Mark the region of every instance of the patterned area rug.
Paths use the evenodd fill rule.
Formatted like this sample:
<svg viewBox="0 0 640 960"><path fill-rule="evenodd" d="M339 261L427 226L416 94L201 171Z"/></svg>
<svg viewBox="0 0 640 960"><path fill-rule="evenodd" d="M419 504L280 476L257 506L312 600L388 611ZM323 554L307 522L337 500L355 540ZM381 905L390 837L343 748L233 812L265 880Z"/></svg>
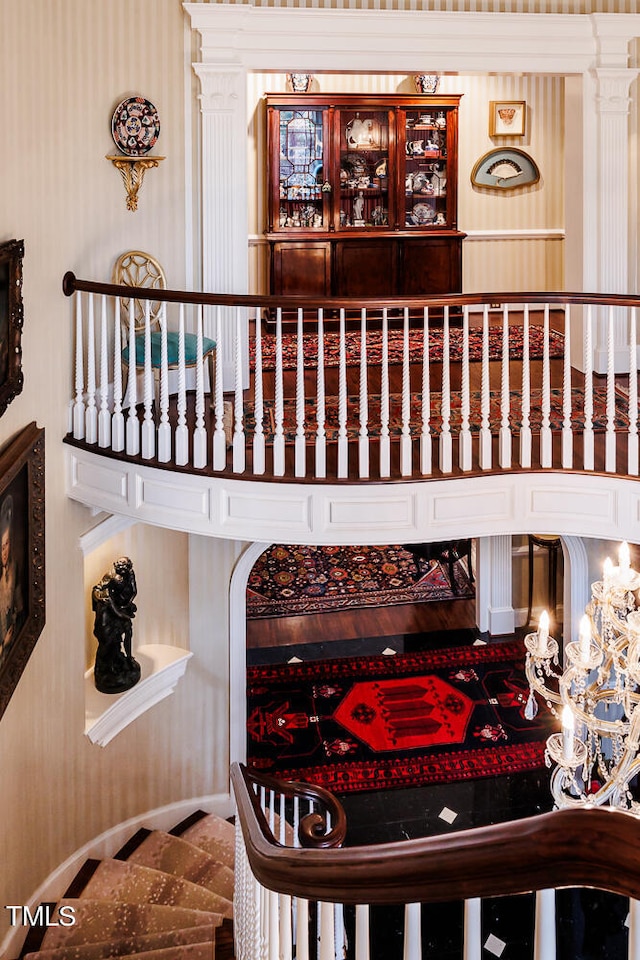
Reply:
<svg viewBox="0 0 640 960"><path fill-rule="evenodd" d="M529 691L524 672L524 647L520 640L477 647L457 647L419 653L314 661L306 663L251 666L248 670L248 764L282 778L309 781L341 793L465 780L544 767L545 740L557 724L549 712L541 710L533 722L523 717Z"/></svg>
<svg viewBox="0 0 640 960"><path fill-rule="evenodd" d="M292 616L364 607L468 598L475 596L464 561L457 561L454 566L457 593L453 592L445 567L437 562L416 558L401 546L294 546L274 545L259 557L250 575L247 588L247 619Z"/></svg>
<svg viewBox="0 0 640 960"><path fill-rule="evenodd" d="M339 363L339 333L327 331L324 336L324 367L337 367ZM296 369L297 335L293 333L284 333L282 338L283 346L283 370ZM369 365L379 365L382 361L382 331L369 331L367 335L367 358ZM388 347L389 363L395 365L403 361L403 331L394 329L388 332ZM262 335L262 360L263 370L275 370L276 338L274 334L267 333ZM361 344L360 331L346 331L346 365L350 366L359 363ZM509 327L509 355L512 360L522 359L523 343L522 327L513 325ZM318 348L317 335L313 333L304 333L304 366L317 366ZM429 346L431 362L442 361L443 349L443 333L441 327L430 329ZM500 360L502 355L502 327L492 326L489 330L489 360ZM543 328L533 325L530 329L530 359L541 359L543 354ZM462 357L462 328L452 327L450 331L449 358L453 361L460 361ZM472 329L469 335L469 360L476 363L482 359L482 330ZM422 356L423 334L421 329L412 329L409 333L409 349L410 357ZM564 338L561 333L550 331L549 345L551 358L561 358L564 353ZM249 346L251 367L255 367L255 339L251 338Z"/></svg>
<svg viewBox="0 0 640 960"><path fill-rule="evenodd" d="M593 392L594 430L600 432L606 430L606 387L595 387ZM327 440L338 439L338 397L326 397L325 402L325 427ZM399 437L402 431L402 399L400 394L391 394L389 406L389 432L392 437ZM283 426L286 443L294 442L296 430L296 400L288 397L283 404L284 415ZM552 430L561 430L563 423L563 391L554 388L550 392L550 425ZM616 386L615 401L615 428L628 428L628 395L620 388ZM572 391L573 412L571 419L574 431L584 429L584 391L575 387ZM420 435L422 427L422 394L412 394L410 409L410 433L415 437ZM348 417L347 434L350 439L358 438L360 427L358 416L359 400L358 396L349 396L347 400ZM542 419L542 401L541 390L531 390L530 428L535 433L539 433ZM381 410L379 396L370 395L369 400L369 435L374 437L379 435ZM481 417L481 393L473 390L470 396L470 429L472 433L479 433ZM501 394L492 390L490 397L489 424L494 434L501 426ZM522 423L521 394L517 391L510 391L510 423L513 430L518 432ZM455 436L461 429L461 392L451 391L451 431ZM308 442L314 442L316 426L315 401L307 398L305 409L305 428ZM264 424L265 437L271 442L275 433L275 406L273 400L264 400L265 417ZM431 397L431 413L430 426L432 431L439 432L442 424L441 395L433 393ZM256 429L253 408L246 408L245 413L245 427L250 433Z"/></svg>

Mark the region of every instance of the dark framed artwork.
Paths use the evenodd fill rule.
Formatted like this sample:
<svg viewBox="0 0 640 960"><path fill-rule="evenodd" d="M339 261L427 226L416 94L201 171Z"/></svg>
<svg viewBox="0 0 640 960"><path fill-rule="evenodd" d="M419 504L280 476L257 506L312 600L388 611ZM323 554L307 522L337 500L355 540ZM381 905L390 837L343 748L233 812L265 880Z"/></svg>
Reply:
<svg viewBox="0 0 640 960"><path fill-rule="evenodd" d="M10 240L0 244L0 417L11 401L22 391L23 385L21 338L24 318L22 295L22 263L24 255L24 242L20 240Z"/></svg>
<svg viewBox="0 0 640 960"><path fill-rule="evenodd" d="M45 432L34 422L21 431L0 453L0 717L4 713L43 628L45 621Z"/></svg>

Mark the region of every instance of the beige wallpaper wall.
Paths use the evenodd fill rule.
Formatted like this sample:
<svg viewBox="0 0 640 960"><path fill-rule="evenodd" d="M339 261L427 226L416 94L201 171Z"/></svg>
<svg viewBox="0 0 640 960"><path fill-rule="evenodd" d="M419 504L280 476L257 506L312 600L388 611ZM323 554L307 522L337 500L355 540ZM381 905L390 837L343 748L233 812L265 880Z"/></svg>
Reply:
<svg viewBox="0 0 640 960"><path fill-rule="evenodd" d="M227 636L226 585L239 548L233 543L221 544L208 574L217 617L194 627L190 640L197 654L175 694L135 722L104 749L91 745L84 735L83 674L90 655L83 558L78 538L97 522L88 511L66 499L62 437L66 434L71 367L73 318L71 302L61 294L62 275L71 268L78 276L108 280L115 255L128 248L150 250L165 264L173 286L183 285L188 254L185 244L185 25L179 0L113 0L88 3L84 0L2 0L0 38L0 114L3 118L2 185L0 192L0 240L24 237L24 390L0 419L0 446L32 419L46 428L47 624L0 724L0 904L23 904L51 870L87 840L128 817L172 801L227 790ZM188 549L179 535L139 531L112 547L114 554L131 549L140 583L140 629L152 633L161 620L175 642L179 642L178 611L166 609L179 594L179 615L185 628ZM114 151L109 122L119 100L139 92L157 105L162 126L156 152L167 158L146 176L136 214L127 211L121 178L104 156ZM7 928L8 913L0 909L0 943ZM106 549L96 560L95 569L114 557Z"/></svg>

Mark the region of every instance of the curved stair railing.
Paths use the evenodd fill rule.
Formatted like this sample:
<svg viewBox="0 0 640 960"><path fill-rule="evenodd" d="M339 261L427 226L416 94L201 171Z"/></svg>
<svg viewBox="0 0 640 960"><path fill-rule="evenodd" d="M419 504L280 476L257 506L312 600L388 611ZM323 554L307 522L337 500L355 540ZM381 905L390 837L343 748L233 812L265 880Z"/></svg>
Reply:
<svg viewBox="0 0 640 960"><path fill-rule="evenodd" d="M279 782L236 763L231 773L237 808L235 927L237 960L286 957L329 959L344 955L338 923L341 915L338 905L355 905L355 941L348 954L360 960L369 958L369 905L405 904L404 960L421 960L420 905L464 899L464 958L470 960L482 957L480 898L536 892L535 960L554 960L556 951L554 887L591 887L630 897L628 960L640 958L640 857L640 823L635 816L604 808L560 811L441 836L356 847L342 847L347 821L335 797L307 784ZM313 829L306 823L302 803L313 803Z"/></svg>
<svg viewBox="0 0 640 960"><path fill-rule="evenodd" d="M82 280L67 272L62 285L66 295L74 296L75 370L69 412L69 441L109 454L171 468L249 477L328 480L410 479L505 470L557 469L639 476L637 360L637 297L579 293L488 293L394 300L322 300L143 289ZM182 345L176 386L166 363L156 364L157 390L152 382L151 337L122 323L123 305L135 301L160 303L162 354L165 359L170 329L183 346L185 330L217 341L212 385L207 385L203 354L186 364ZM132 402L123 390L122 339L136 337L142 342L128 345L129 355L139 356L140 390L132 381ZM186 365L195 366L195 384L187 385Z"/></svg>

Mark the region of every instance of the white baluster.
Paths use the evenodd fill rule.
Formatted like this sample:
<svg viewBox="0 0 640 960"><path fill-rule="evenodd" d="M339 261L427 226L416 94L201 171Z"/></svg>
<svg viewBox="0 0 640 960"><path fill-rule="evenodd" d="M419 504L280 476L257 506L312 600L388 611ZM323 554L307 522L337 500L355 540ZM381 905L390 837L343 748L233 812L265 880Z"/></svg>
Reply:
<svg viewBox="0 0 640 960"><path fill-rule="evenodd" d="M370 954L370 940L369 905L356 905L355 910L355 960L369 960Z"/></svg>
<svg viewBox="0 0 640 960"><path fill-rule="evenodd" d="M421 960L422 954L421 925L421 904L417 903L409 903L405 905L405 920L403 960Z"/></svg>
<svg viewBox="0 0 640 960"><path fill-rule="evenodd" d="M489 305L484 303L483 310L481 380L481 425L479 435L479 464L481 469L486 470L492 468L492 439L490 421L490 379L489 356Z"/></svg>
<svg viewBox="0 0 640 960"><path fill-rule="evenodd" d="M616 445L615 422L615 373L614 350L614 307L610 306L608 312L607 372L607 389L606 412L607 423L606 432L605 463L605 472L616 472Z"/></svg>
<svg viewBox="0 0 640 960"><path fill-rule="evenodd" d="M279 895L272 891L268 891L268 960L279 960L280 946L279 902Z"/></svg>
<svg viewBox="0 0 640 960"><path fill-rule="evenodd" d="M113 451L119 452L124 449L125 439L125 424L122 409L123 396L122 391L122 354L121 331L121 305L120 298L116 298L114 302L114 373L113 377L114 385L113 391L114 395L114 408L111 426L111 447Z"/></svg>
<svg viewBox="0 0 640 960"><path fill-rule="evenodd" d="M137 413L137 367L135 317L135 310L134 299L130 296L129 301L129 371L127 392L129 403L129 408L126 423L126 453L133 456L138 455L140 448L140 425Z"/></svg>
<svg viewBox="0 0 640 960"><path fill-rule="evenodd" d="M443 314L442 377L441 412L442 422L439 444L439 452L440 468L443 473L450 473L452 469L451 405L450 370L450 336L449 307L445 305Z"/></svg>
<svg viewBox="0 0 640 960"><path fill-rule="evenodd" d="M235 349L235 369L234 422L233 451L233 473L243 473L246 465L245 457L246 441L244 430L244 423L242 369L242 355L241 351L243 326L240 308L236 308Z"/></svg>
<svg viewBox="0 0 640 960"><path fill-rule="evenodd" d="M463 960L481 960L482 954L481 906L481 901L478 897L464 901L464 928L463 951Z"/></svg>
<svg viewBox="0 0 640 960"><path fill-rule="evenodd" d="M84 439L85 433L84 373L84 354L82 304L82 296L81 292L76 292L76 329L75 362L75 402L73 408L73 435L75 439Z"/></svg>
<svg viewBox="0 0 640 960"><path fill-rule="evenodd" d="M555 892L554 888L536 891L534 937L534 960L555 960L556 954Z"/></svg>
<svg viewBox="0 0 640 960"><path fill-rule="evenodd" d="M270 927L269 892L266 888L260 887L260 911L261 919L259 960L269 960Z"/></svg>
<svg viewBox="0 0 640 960"><path fill-rule="evenodd" d="M565 303L564 326L563 387L563 417L562 440L562 469L571 469L573 465L572 403L570 332L570 305Z"/></svg>
<svg viewBox="0 0 640 960"><path fill-rule="evenodd" d="M169 462L171 455L171 429L169 419L168 349L166 303L162 303L160 310L161 353L159 402L160 406L160 420L158 430L158 462Z"/></svg>
<svg viewBox="0 0 640 960"><path fill-rule="evenodd" d="M279 895L279 937L280 941L279 960L291 960L293 952L292 923L292 918L291 909L292 899L290 895Z"/></svg>
<svg viewBox="0 0 640 960"><path fill-rule="evenodd" d="M316 394L316 408L317 426L315 446L315 472L316 478L326 478L326 439L325 420L326 416L325 395L324 341L324 322L323 311L320 307L317 316L317 348L318 352L317 361Z"/></svg>
<svg viewBox="0 0 640 960"><path fill-rule="evenodd" d="M409 309L404 307L403 332L402 388L402 404L401 408L402 424L402 431L400 445L400 472L402 476L410 476L412 472L412 445L410 424L411 412L411 398L409 352Z"/></svg>
<svg viewBox="0 0 640 960"><path fill-rule="evenodd" d="M96 390L95 334L94 309L94 295L90 292L89 299L87 345L87 397L85 437L87 443L96 443L98 438L97 423Z"/></svg>
<svg viewBox="0 0 640 960"><path fill-rule="evenodd" d="M420 444L420 467L422 475L429 475L432 471L432 437L430 427L431 404L430 399L429 335L429 308L425 306L423 317L423 345L422 368L422 424Z"/></svg>
<svg viewBox="0 0 640 960"><path fill-rule="evenodd" d="M387 309L385 306L382 317L382 353L381 376L381 397L380 404L381 408L380 443L380 478L390 477L390 445L389 422L389 373L388 350L388 318Z"/></svg>
<svg viewBox="0 0 640 960"><path fill-rule="evenodd" d="M359 458L359 477L363 479L369 477L369 447L368 424L369 411L368 406L368 379L367 356L367 314L364 307L361 311L360 349L360 382L359 413L360 425L358 446Z"/></svg>
<svg viewBox="0 0 640 960"><path fill-rule="evenodd" d="M142 428L142 459L151 459L155 454L155 426L152 415L153 393L153 377L151 349L150 312L150 301L145 299L144 304L145 321L144 326L144 362L143 395L144 414Z"/></svg>
<svg viewBox="0 0 640 960"><path fill-rule="evenodd" d="M550 367L549 344L549 305L545 303L544 308L543 333L543 357L541 411L540 451L541 467L546 468L552 467L552 435L550 425Z"/></svg>
<svg viewBox="0 0 640 960"><path fill-rule="evenodd" d="M628 960L640 960L640 905L638 901L634 899L630 899L629 904L629 935Z"/></svg>
<svg viewBox="0 0 640 960"><path fill-rule="evenodd" d="M207 433L204 421L205 404L204 399L204 370L203 347L203 307L199 303L196 308L196 361L195 365L196 381L195 411L196 417L193 441L193 464L196 469L202 469L207 463Z"/></svg>
<svg viewBox="0 0 640 960"><path fill-rule="evenodd" d="M472 463L472 439L469 425L470 411L470 386L469 363L469 307L465 306L463 310L463 342L461 388L461 427L459 439L459 465L462 471L471 471Z"/></svg>
<svg viewBox="0 0 640 960"><path fill-rule="evenodd" d="M638 418L637 360L637 314L635 306L630 310L629 325L629 394L628 409L629 427L628 444L627 473L631 476L638 476L639 470Z"/></svg>
<svg viewBox="0 0 640 960"><path fill-rule="evenodd" d="M308 900L301 898L296 898L296 960L309 960L309 904Z"/></svg>
<svg viewBox="0 0 640 960"><path fill-rule="evenodd" d="M276 351L275 374L275 430L273 444L273 471L275 476L283 476L285 471L285 449L283 425L284 408L283 403L283 369L282 346L282 308L276 308Z"/></svg>
<svg viewBox="0 0 640 960"><path fill-rule="evenodd" d="M592 305L588 304L586 314L584 344L584 416L585 421L583 439L583 465L585 470L594 470L594 442L593 419L593 351L592 344L593 328Z"/></svg>
<svg viewBox="0 0 640 960"><path fill-rule="evenodd" d="M334 960L345 960L347 953L347 940L344 921L344 906L340 903L334 903L334 910L335 939L334 948Z"/></svg>
<svg viewBox="0 0 640 960"><path fill-rule="evenodd" d="M256 311L255 326L255 359L254 382L254 405L255 427L253 442L253 474L260 475L265 474L265 442L263 422L264 415L263 392L263 380L261 322L260 311Z"/></svg>
<svg viewBox="0 0 640 960"><path fill-rule="evenodd" d="M334 904L332 903L318 902L319 920L319 936L320 940L319 949L319 960L335 960L335 945Z"/></svg>
<svg viewBox="0 0 640 960"><path fill-rule="evenodd" d="M338 435L337 452L338 456L337 473L338 478L348 478L348 449L347 426L347 394L346 371L346 343L345 320L345 311L342 307L340 311L339 334L339 372L338 395Z"/></svg>
<svg viewBox="0 0 640 960"><path fill-rule="evenodd" d="M215 424L213 442L213 469L223 471L226 466L226 437L224 427L224 405L222 359L222 306L216 305L216 322L215 381L214 410ZM262 432L262 406L259 423ZM263 440L263 473L264 471L264 438ZM260 376L260 389L262 389L262 380ZM262 404L262 392L259 398ZM256 409L256 419L258 414Z"/></svg>
<svg viewBox="0 0 640 960"><path fill-rule="evenodd" d="M100 409L98 417L98 445L102 448L108 447L111 441L111 418L108 406L109 385L108 364L108 347L107 326L108 322L107 309L107 299L104 294L101 299L101 324L100 347Z"/></svg>
<svg viewBox="0 0 640 960"><path fill-rule="evenodd" d="M278 840L282 845L286 845L286 828L285 805L285 795L281 793L279 796L279 833Z"/></svg>
<svg viewBox="0 0 640 960"><path fill-rule="evenodd" d="M188 430L186 424L186 383L185 360L185 333L184 304L179 304L179 327L178 360L177 424L175 436L175 459L177 465L185 465L188 460Z"/></svg>
<svg viewBox="0 0 640 960"><path fill-rule="evenodd" d="M296 424L294 473L296 477L304 477L306 473L306 447L305 424L305 400L304 377L304 358L303 311L300 307L297 312L297 340L296 363Z"/></svg>
<svg viewBox="0 0 640 960"><path fill-rule="evenodd" d="M508 304L504 304L503 309L501 378L501 424L499 434L499 466L504 469L511 468L511 433L509 415L510 417L510 385L509 354L509 327Z"/></svg>
<svg viewBox="0 0 640 960"><path fill-rule="evenodd" d="M532 439L530 424L531 397L530 388L530 355L529 340L530 328L529 305L525 303L523 313L523 346L522 369L521 427L520 434L520 466L524 468L531 468L531 461Z"/></svg>

